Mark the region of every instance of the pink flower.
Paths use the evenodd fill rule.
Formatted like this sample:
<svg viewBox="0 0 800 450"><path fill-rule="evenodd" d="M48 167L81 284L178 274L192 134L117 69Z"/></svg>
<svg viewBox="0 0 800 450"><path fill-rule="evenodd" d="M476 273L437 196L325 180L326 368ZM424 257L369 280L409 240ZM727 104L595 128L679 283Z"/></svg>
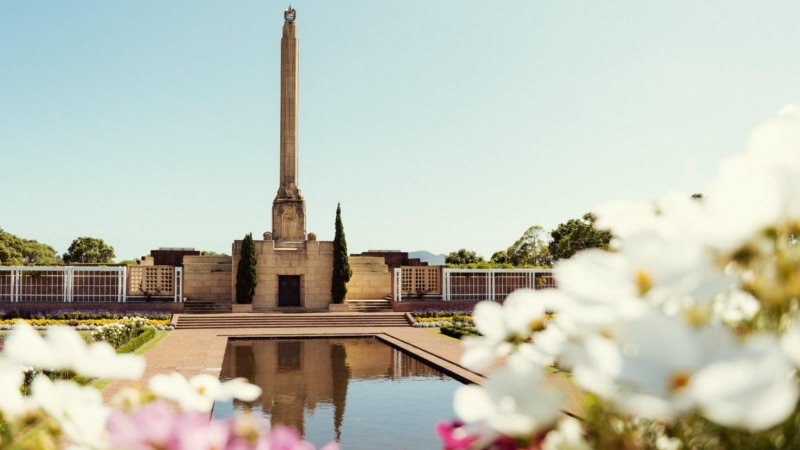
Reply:
<svg viewBox="0 0 800 450"><path fill-rule="evenodd" d="M176 414L169 403L163 400L159 400L139 408L129 415L116 410L112 411L107 423L108 443L113 448L132 450L148 450L153 449L178 450L315 450L314 444L303 440L296 429L279 425L270 431L268 423L259 418L240 415L226 420L209 420L208 414L195 412ZM339 450L338 443L330 443L319 450Z"/></svg>
<svg viewBox="0 0 800 450"><path fill-rule="evenodd" d="M280 425L273 427L270 433L260 438L256 446L256 450L314 450L315 446L307 441L303 441L298 431L293 428ZM330 443L319 450L337 450L339 445L334 443Z"/></svg>
<svg viewBox="0 0 800 450"><path fill-rule="evenodd" d="M109 434L108 439L113 448L124 448L134 450L164 447L172 434L176 419L171 406L165 401L157 401L150 404L143 406L129 416L117 410L112 410L107 423L106 427Z"/></svg>
<svg viewBox="0 0 800 450"><path fill-rule="evenodd" d="M442 441L443 445L443 450L459 450L468 449L477 440L477 436L473 434L465 427L463 422L456 420L451 422L439 421L435 426L435 430L437 434Z"/></svg>
<svg viewBox="0 0 800 450"><path fill-rule="evenodd" d="M175 424L172 437L167 447L174 450L220 450L228 448L228 443L232 436L232 422L228 421L214 420L209 421L207 414L199 413L185 413L179 416Z"/></svg>

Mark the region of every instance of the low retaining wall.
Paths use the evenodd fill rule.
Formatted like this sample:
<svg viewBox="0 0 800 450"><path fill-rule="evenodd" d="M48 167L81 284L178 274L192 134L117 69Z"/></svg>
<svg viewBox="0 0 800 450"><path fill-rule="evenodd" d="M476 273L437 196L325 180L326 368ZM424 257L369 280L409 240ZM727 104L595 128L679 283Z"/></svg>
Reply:
<svg viewBox="0 0 800 450"><path fill-rule="evenodd" d="M479 301L452 301L430 300L420 300L418 301L410 301L392 302L392 309L396 312L406 312L430 310L472 310ZM502 304L504 301L494 301L494 303Z"/></svg>
<svg viewBox="0 0 800 450"><path fill-rule="evenodd" d="M142 301L114 302L33 302L29 303L17 302L0 302L0 311L106 311L118 313L133 312L183 313L183 303L170 301L152 301L148 302Z"/></svg>

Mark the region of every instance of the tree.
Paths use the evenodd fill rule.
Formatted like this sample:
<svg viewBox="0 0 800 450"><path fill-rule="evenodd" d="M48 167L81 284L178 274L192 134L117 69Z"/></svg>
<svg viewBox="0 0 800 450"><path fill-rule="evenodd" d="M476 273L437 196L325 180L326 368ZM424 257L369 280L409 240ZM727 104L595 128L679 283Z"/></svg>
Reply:
<svg viewBox="0 0 800 450"><path fill-rule="evenodd" d="M510 247L506 251L508 262L515 266L536 266L545 267L552 265L552 259L547 245L542 235L546 232L538 224L527 229L519 239ZM495 255L500 256L496 253Z"/></svg>
<svg viewBox="0 0 800 450"><path fill-rule="evenodd" d="M598 230L594 228L596 217L591 213L587 213L580 219L571 219L567 222L558 225L556 229L551 232L551 239L549 243L549 249L554 261L569 258L579 251L590 248L598 248L607 249L612 236L609 230Z"/></svg>
<svg viewBox="0 0 800 450"><path fill-rule="evenodd" d="M63 256L64 263L76 263L105 264L112 263L115 256L113 247L109 246L101 238L85 237L77 237L71 244L67 252Z"/></svg>
<svg viewBox="0 0 800 450"><path fill-rule="evenodd" d="M335 224L335 234L333 244L334 259L333 264L332 284L331 291L334 303L339 304L343 303L346 297L347 291L346 285L352 276L352 272L349 263L346 240L341 218L341 213L340 204L337 205Z"/></svg>
<svg viewBox="0 0 800 450"><path fill-rule="evenodd" d="M510 259L506 250L501 250L492 254L490 262L498 264L509 264L511 263Z"/></svg>
<svg viewBox="0 0 800 450"><path fill-rule="evenodd" d="M236 304L251 304L255 293L255 289L257 285L257 262L255 246L252 237L252 233L249 233L243 238L240 259L237 267L236 282Z"/></svg>
<svg viewBox="0 0 800 450"><path fill-rule="evenodd" d="M39 243L34 240L24 239L4 231L0 227L0 265L53 265L60 264L61 260L57 255L55 249L45 244Z"/></svg>
<svg viewBox="0 0 800 450"><path fill-rule="evenodd" d="M454 251L445 256L445 263L455 265L467 264L471 264L481 262L485 260L482 256L478 256L475 251L469 251L464 248L462 248L457 251Z"/></svg>

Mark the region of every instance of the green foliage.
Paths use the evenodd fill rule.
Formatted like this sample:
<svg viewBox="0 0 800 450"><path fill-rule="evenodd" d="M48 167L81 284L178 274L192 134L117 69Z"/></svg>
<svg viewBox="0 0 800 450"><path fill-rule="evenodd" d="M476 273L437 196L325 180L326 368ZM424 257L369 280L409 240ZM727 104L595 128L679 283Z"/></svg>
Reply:
<svg viewBox="0 0 800 450"><path fill-rule="evenodd" d="M113 247L109 246L101 238L85 237L77 237L71 244L67 252L63 256L64 263L112 264L115 256Z"/></svg>
<svg viewBox="0 0 800 450"><path fill-rule="evenodd" d="M452 337L459 339L466 335L480 336L480 334L476 328L468 326L458 325L445 325L440 328L440 333Z"/></svg>
<svg viewBox="0 0 800 450"><path fill-rule="evenodd" d="M117 263L117 264L126 265L137 265L137 261L135 260L129 260L125 259L127 260L122 260Z"/></svg>
<svg viewBox="0 0 800 450"><path fill-rule="evenodd" d="M213 251L203 251L200 253L204 256L231 256L225 253L221 253Z"/></svg>
<svg viewBox="0 0 800 450"><path fill-rule="evenodd" d="M241 257L237 267L236 284L236 303L241 304L251 304L257 283L257 260L254 242L252 237L252 233L248 233L242 241Z"/></svg>
<svg viewBox="0 0 800 450"><path fill-rule="evenodd" d="M519 239L510 247L506 250L507 262L511 264L515 267L526 266L548 267L552 265L552 258L543 236L546 233L541 226L536 225L527 229ZM500 257L496 252L494 256Z"/></svg>
<svg viewBox="0 0 800 450"><path fill-rule="evenodd" d="M483 262L484 260L483 256L478 256L475 251L469 251L464 248L462 248L457 251L452 252L447 255L446 254L445 263L449 265L473 264L474 263Z"/></svg>
<svg viewBox="0 0 800 450"><path fill-rule="evenodd" d="M333 264L333 269L331 293L332 293L333 303L340 304L344 302L347 292L346 284L350 280L352 273L349 263L346 240L342 222L340 205L337 205L335 224L335 234L333 244L334 259Z"/></svg>
<svg viewBox="0 0 800 450"><path fill-rule="evenodd" d="M140 347L155 337L156 333L155 328L147 327L142 331L134 338L130 340L126 343L117 348L116 353L132 353Z"/></svg>
<svg viewBox="0 0 800 450"><path fill-rule="evenodd" d="M453 264L447 265L451 268L468 269L511 269L516 268L510 262L506 262L502 263L493 261L481 261L481 262L466 264ZM539 268L534 266L519 266L519 268Z"/></svg>
<svg viewBox="0 0 800 450"><path fill-rule="evenodd" d="M507 265L513 267L511 263L510 259L506 250L501 250L492 254L490 261L492 264Z"/></svg>
<svg viewBox="0 0 800 450"><path fill-rule="evenodd" d="M0 265L57 265L61 263L61 259L57 255L55 249L45 244L39 243L37 241L20 238L12 234L5 232L0 227Z"/></svg>
<svg viewBox="0 0 800 450"><path fill-rule="evenodd" d="M429 310L417 311L411 312L412 317L416 318L453 318L453 320L461 322L472 323L472 310L462 310L464 309L454 310L427 309Z"/></svg>
<svg viewBox="0 0 800 450"><path fill-rule="evenodd" d="M587 213L580 219L571 219L565 223L559 224L557 228L551 232L551 239L548 246L554 262L563 259L569 258L579 251L590 248L596 248L607 249L612 236L609 230L598 230L594 228L596 217L591 213Z"/></svg>

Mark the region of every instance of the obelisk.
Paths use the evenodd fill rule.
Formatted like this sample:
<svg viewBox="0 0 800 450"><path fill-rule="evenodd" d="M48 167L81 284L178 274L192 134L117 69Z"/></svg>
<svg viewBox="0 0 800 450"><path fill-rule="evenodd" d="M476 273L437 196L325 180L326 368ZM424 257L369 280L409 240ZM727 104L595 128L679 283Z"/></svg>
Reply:
<svg viewBox="0 0 800 450"><path fill-rule="evenodd" d="M280 123L280 185L272 209L272 239L277 240L305 240L305 202L297 184L298 176L298 131L297 127L298 111L298 44L296 23L296 11L290 6L284 13L284 22L281 43L281 100Z"/></svg>

